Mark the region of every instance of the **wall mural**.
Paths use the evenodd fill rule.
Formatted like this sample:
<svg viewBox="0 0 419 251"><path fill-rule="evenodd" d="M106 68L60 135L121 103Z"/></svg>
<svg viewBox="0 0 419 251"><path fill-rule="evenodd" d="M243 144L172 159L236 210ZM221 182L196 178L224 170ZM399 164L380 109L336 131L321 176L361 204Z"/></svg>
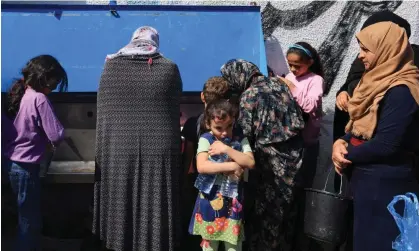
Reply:
<svg viewBox="0 0 419 251"><path fill-rule="evenodd" d="M396 12L411 22L412 32L411 42L418 42L418 24L415 17L419 11L419 5L413 2L391 1L374 2L366 1L317 1L298 3L298 8L293 8L294 3L286 2L279 3L271 1L266 3L262 11L262 21L265 38L276 35L282 44L282 48L301 39L313 44L318 50L324 66L326 87L323 105L325 114L322 124L320 142L320 149L316 178L314 186L319 187L324 185L324 181L331 165L331 156L335 94L346 79L346 75L355 56L354 37L362 22L375 12L386 10ZM289 37L290 31L298 35ZM319 29L313 33L312 29ZM311 31L306 31L309 26Z"/></svg>
<svg viewBox="0 0 419 251"><path fill-rule="evenodd" d="M339 19L332 28L326 39L321 45L318 50L324 66L325 74L325 81L326 85L325 96L329 93L331 87L339 71L347 50L356 30L357 26L363 15L370 15L375 12L386 9L392 11L398 8L402 2L398 1L374 2L349 1L344 8ZM297 30L309 24L315 20L337 2L333 1L315 1L298 9L284 10L280 10L276 8L269 2L263 10L262 15L263 29L265 37L271 36L278 27L285 29Z"/></svg>

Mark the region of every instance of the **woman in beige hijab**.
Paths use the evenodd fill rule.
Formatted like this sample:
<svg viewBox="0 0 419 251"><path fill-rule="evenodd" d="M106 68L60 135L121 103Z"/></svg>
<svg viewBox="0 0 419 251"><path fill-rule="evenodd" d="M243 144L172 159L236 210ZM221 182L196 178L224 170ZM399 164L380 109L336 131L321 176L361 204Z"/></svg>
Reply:
<svg viewBox="0 0 419 251"><path fill-rule="evenodd" d="M351 120L346 127L347 134L341 139L337 140L334 145L332 157L337 173L351 173L351 187L354 199L354 251L392 250L392 243L398 235L399 231L387 207L394 196L408 192L413 192L419 195L419 185L415 177L415 157L418 153L419 137L419 70L413 63L413 52L405 30L390 22L380 22L364 29L356 35L361 49L359 57L364 64L366 70L347 106Z"/></svg>

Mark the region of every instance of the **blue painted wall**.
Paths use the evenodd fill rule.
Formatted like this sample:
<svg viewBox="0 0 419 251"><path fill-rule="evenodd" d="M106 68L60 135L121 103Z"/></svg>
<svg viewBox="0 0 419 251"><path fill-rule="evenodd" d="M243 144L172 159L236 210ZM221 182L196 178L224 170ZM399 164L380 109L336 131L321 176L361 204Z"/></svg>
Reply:
<svg viewBox="0 0 419 251"><path fill-rule="evenodd" d="M184 91L200 91L207 78L219 74L220 66L231 58L242 58L255 62L265 72L266 65L261 26L260 10L256 7L202 7L180 6L176 7L160 6L116 6L120 18L112 16L108 6L68 5L16 5L2 4L2 40L1 71L2 91L6 91L13 79L20 76L19 71L30 58L40 54L50 54L58 58L66 70L69 76L69 92L96 92L106 55L115 52L128 43L134 30L140 26L147 25L155 27L160 33L160 45L163 55L177 63L181 72Z"/></svg>

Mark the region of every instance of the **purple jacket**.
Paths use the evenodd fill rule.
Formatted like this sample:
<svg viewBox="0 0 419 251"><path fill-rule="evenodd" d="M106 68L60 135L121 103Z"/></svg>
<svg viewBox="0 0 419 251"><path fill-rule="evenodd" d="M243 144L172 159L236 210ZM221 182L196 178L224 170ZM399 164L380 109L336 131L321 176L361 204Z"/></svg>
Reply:
<svg viewBox="0 0 419 251"><path fill-rule="evenodd" d="M13 161L28 163L40 163L47 146L50 142L54 145L58 144L64 137L64 128L58 120L48 99L44 94L37 92L32 89L28 88L25 92L20 105L19 111L14 119L11 120L2 115L2 143L4 156Z"/></svg>

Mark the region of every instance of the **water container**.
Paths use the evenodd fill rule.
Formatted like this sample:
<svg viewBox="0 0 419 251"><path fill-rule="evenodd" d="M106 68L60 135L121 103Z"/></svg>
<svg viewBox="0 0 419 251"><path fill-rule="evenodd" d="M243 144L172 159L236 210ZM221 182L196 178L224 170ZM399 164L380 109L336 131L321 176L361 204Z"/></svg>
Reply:
<svg viewBox="0 0 419 251"><path fill-rule="evenodd" d="M311 238L338 246L342 245L346 240L348 228L350 208L352 202L352 198L342 194L342 176L341 179L340 190L339 194L328 192L326 190L327 183L332 169L332 167L327 177L325 186L323 190L319 190L310 188L305 189L306 197L304 224L304 233Z"/></svg>
<svg viewBox="0 0 419 251"><path fill-rule="evenodd" d="M237 197L238 194L239 184L240 179L234 176L234 175L231 175L223 177L229 181L227 182L222 182L227 185L221 187L221 194L228 197L233 198ZM210 160L212 161L221 163L229 161L229 157L226 153L222 155L218 155L210 156ZM226 137L221 140L223 143L232 147L234 148L236 147L230 145L232 140L230 138Z"/></svg>

